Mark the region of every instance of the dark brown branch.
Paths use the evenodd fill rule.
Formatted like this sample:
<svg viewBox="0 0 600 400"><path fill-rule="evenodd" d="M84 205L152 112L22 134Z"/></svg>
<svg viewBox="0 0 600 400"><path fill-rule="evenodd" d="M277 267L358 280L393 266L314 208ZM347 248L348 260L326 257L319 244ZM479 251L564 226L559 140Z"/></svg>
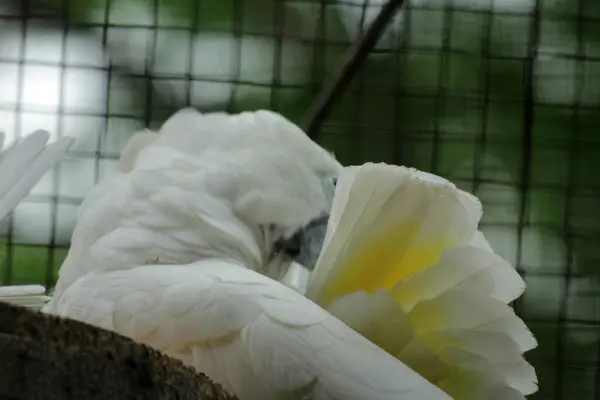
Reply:
<svg viewBox="0 0 600 400"><path fill-rule="evenodd" d="M329 113L333 105L339 99L358 72L370 53L397 12L402 7L406 0L389 0L382 8L379 14L366 31L357 45L351 49L334 78L319 94L308 113L302 127L309 137L315 141L325 119Z"/></svg>
<svg viewBox="0 0 600 400"><path fill-rule="evenodd" d="M0 302L0 399L51 400L55 399L118 400L148 399L165 400L171 399L208 400L233 400L237 398L227 394L221 387L181 362L120 335L76 321L43 314Z"/></svg>

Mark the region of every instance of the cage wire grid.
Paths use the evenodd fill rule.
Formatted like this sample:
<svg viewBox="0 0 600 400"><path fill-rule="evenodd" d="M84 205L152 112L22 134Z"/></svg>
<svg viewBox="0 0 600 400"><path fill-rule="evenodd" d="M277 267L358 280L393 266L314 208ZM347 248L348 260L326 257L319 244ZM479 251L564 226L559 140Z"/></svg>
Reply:
<svg viewBox="0 0 600 400"><path fill-rule="evenodd" d="M600 399L600 220L597 210L600 193L600 178L595 170L600 158L600 5L592 0L419 0L406 3L326 119L316 138L345 164L378 161L401 163L441 175L481 197L485 209L481 227L496 251L517 267L529 286L515 307L539 340L539 347L527 354L539 374L540 390L531 399ZM300 123L312 101L380 9L384 1L366 0L168 0L16 1L0 3L0 127L11 139L43 127L57 135L72 135L78 139L66 160L47 176L2 226L6 238L0 246L2 284L41 283L51 287L68 248L77 206L94 183L114 170L119 151L137 129L158 127L170 113L187 104L205 110L273 109Z"/></svg>

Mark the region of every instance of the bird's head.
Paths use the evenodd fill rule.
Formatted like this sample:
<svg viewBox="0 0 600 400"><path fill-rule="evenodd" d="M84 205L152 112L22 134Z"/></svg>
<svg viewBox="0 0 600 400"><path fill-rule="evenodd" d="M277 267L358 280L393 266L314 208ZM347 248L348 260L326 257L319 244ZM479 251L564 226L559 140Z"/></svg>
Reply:
<svg viewBox="0 0 600 400"><path fill-rule="evenodd" d="M123 152L128 158L126 165L133 171L179 166L182 174L189 173L195 189L228 206L236 217L252 230L261 247L263 273L278 278L292 260L298 262L310 269L314 267L324 238L328 213L332 203L336 177L342 167L332 154L315 143L297 126L278 114L268 111L245 112L240 114L212 113L204 114L189 108L180 111L167 120L155 136L129 142L136 148ZM165 149L171 149L170 157Z"/></svg>

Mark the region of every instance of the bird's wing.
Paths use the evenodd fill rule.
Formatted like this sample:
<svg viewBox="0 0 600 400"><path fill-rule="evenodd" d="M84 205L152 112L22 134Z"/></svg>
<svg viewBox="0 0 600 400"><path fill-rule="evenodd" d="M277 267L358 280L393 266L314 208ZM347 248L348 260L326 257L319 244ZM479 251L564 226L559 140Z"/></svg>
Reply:
<svg viewBox="0 0 600 400"><path fill-rule="evenodd" d="M322 250L308 289L307 296L323 305L328 305L334 297L360 290L391 289L401 278L415 273L408 264L424 267L433 263L445 247L468 243L477 230L477 223L481 215L481 206L457 191L454 185L426 184L434 179L427 174L401 167L370 163L359 167L355 166L345 168L339 176L334 202Z"/></svg>
<svg viewBox="0 0 600 400"><path fill-rule="evenodd" d="M440 177L407 168L382 164L366 164L359 167L346 168L340 176L323 249L308 287L307 295L334 315L459 400L490 399L494 393L503 393L506 399L521 399L537 390L537 377L534 369L523 357L523 353L535 347L537 342L527 327L508 304L522 294L526 284L514 268L493 252L485 239L476 229L482 212L479 200Z"/></svg>
<svg viewBox="0 0 600 400"><path fill-rule="evenodd" d="M63 137L49 145L48 141L50 136L48 132L39 130L15 142L0 152L0 220L7 216L29 192L48 170L58 161L62 158L72 143L74 139L69 137ZM3 147L5 137L0 133L0 148Z"/></svg>
<svg viewBox="0 0 600 400"><path fill-rule="evenodd" d="M183 266L153 265L120 271L90 273L77 281L63 293L52 312L121 333L179 358L208 375L244 400L265 399L303 399L309 393L312 399L367 400L398 400L402 399L441 400L450 398L406 366L355 332L294 290L255 272L225 261L208 260Z"/></svg>

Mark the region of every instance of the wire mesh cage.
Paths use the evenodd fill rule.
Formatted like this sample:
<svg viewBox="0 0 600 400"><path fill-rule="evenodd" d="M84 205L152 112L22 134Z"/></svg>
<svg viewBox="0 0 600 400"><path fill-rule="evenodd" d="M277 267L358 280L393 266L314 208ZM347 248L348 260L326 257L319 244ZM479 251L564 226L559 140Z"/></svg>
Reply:
<svg viewBox="0 0 600 400"><path fill-rule="evenodd" d="M354 79L342 83L339 95L311 127L311 133L345 165L377 160L407 165L444 176L482 199L485 209L481 227L496 251L518 268L529 288L515 306L541 343L528 356L539 372L540 390L531 399L589 399L600 398L600 220L597 210L600 198L600 180L596 171L600 157L600 2L594 0L417 0L404 3L372 47L360 57ZM78 205L91 186L115 169L119 151L136 130L161 124L173 111L187 104L202 110L242 111L267 107L303 125L322 87L326 87L385 5L384 0L154 0L4 0L0 5L0 130L15 138L42 127L58 135L72 135L78 139L64 162L45 178L2 226L6 239L0 244L2 284L41 283L51 287L69 244Z"/></svg>

